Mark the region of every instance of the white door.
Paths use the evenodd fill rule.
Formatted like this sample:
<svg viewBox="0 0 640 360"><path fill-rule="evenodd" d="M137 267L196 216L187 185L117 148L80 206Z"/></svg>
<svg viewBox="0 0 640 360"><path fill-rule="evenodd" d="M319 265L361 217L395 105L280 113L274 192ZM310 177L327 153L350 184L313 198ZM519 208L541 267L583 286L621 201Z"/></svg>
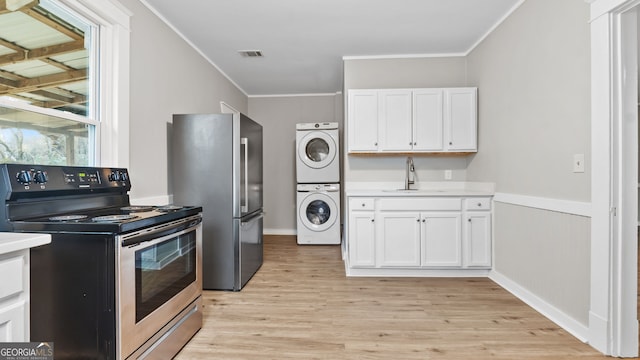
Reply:
<svg viewBox="0 0 640 360"><path fill-rule="evenodd" d="M376 230L380 251L378 252L379 262L380 267L416 267L420 266L420 218L419 213L415 212L379 211L378 224Z"/></svg>
<svg viewBox="0 0 640 360"><path fill-rule="evenodd" d="M413 91L413 149L421 151L436 151L443 150L443 89L422 89Z"/></svg>
<svg viewBox="0 0 640 360"><path fill-rule="evenodd" d="M444 90L445 111L444 122L446 127L447 139L446 148L451 151L473 151L477 150L477 88L452 88Z"/></svg>
<svg viewBox="0 0 640 360"><path fill-rule="evenodd" d="M348 244L349 248L349 265L353 267L375 267L375 223L373 211L350 211L349 218L349 240Z"/></svg>
<svg viewBox="0 0 640 360"><path fill-rule="evenodd" d="M489 212L482 211L480 212L470 212L465 217L465 231L464 235L465 241L465 261L464 265L468 267L491 267L491 216Z"/></svg>
<svg viewBox="0 0 640 360"><path fill-rule="evenodd" d="M350 90L348 97L348 151L377 151L378 147L378 94L376 90Z"/></svg>
<svg viewBox="0 0 640 360"><path fill-rule="evenodd" d="M461 214L455 212L433 213L422 213L422 232L423 236L422 253L422 266L427 267L458 267L462 265L461 254Z"/></svg>
<svg viewBox="0 0 640 360"><path fill-rule="evenodd" d="M409 151L413 149L412 134L412 92L409 90L385 90L379 92L379 133L379 150L386 151Z"/></svg>

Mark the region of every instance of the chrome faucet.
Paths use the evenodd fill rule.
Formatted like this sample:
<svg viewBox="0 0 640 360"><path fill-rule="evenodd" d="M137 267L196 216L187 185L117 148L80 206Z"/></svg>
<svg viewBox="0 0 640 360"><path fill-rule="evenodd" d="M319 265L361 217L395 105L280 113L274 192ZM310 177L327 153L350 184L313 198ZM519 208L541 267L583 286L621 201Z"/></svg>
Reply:
<svg viewBox="0 0 640 360"><path fill-rule="evenodd" d="M404 190L410 190L410 185L414 184L415 182L415 169L413 161L413 158L409 156L406 161L406 170L405 185ZM413 176L411 176L411 173L413 173Z"/></svg>

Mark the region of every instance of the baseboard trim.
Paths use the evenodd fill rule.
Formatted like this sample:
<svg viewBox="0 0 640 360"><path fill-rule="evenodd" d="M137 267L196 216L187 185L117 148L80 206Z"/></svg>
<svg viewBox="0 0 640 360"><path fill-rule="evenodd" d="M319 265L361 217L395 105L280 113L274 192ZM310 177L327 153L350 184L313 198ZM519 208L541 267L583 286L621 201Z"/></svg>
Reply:
<svg viewBox="0 0 640 360"><path fill-rule="evenodd" d="M590 202L585 202L557 199L515 194L509 193L495 193L493 201L502 203L523 206L545 210L558 212L581 216L590 217L592 216L592 208Z"/></svg>
<svg viewBox="0 0 640 360"><path fill-rule="evenodd" d="M263 234L266 235L297 235L297 231L294 229L280 229L268 228L264 228L263 230Z"/></svg>
<svg viewBox="0 0 640 360"><path fill-rule="evenodd" d="M489 270L485 269L419 269L387 268L351 268L346 265L346 276L349 277L487 277Z"/></svg>
<svg viewBox="0 0 640 360"><path fill-rule="evenodd" d="M589 338L589 328L557 308L518 284L516 282L494 270L489 273L489 278L505 289L550 320L574 336L581 341L587 343Z"/></svg>
<svg viewBox="0 0 640 360"><path fill-rule="evenodd" d="M590 310L589 317L589 339L591 339L589 342L592 347L604 354L611 354L607 341L609 332L609 324L607 320L601 316L591 311Z"/></svg>

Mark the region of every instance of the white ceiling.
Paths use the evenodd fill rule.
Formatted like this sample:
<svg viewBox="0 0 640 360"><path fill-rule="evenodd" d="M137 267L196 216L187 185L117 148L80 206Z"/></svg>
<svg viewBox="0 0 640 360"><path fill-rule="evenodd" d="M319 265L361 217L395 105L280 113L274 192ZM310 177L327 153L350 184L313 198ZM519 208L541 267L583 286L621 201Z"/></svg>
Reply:
<svg viewBox="0 0 640 360"><path fill-rule="evenodd" d="M249 96L288 94L306 94L335 93L342 90L342 57L369 57L465 55L524 0L179 0L141 0L175 29ZM261 50L264 56L260 58L241 57L237 50Z"/></svg>

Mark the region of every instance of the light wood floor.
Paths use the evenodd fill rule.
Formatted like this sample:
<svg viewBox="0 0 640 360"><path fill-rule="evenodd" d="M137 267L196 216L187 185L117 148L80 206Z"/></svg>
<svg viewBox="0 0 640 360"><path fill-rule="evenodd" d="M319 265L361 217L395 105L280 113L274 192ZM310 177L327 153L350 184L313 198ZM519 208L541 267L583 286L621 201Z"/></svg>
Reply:
<svg viewBox="0 0 640 360"><path fill-rule="evenodd" d="M339 246L297 246L294 236L265 236L265 260L263 266L241 292L204 291L204 326L175 359L449 359L603 359L607 358L567 333L487 278L345 278Z"/></svg>

